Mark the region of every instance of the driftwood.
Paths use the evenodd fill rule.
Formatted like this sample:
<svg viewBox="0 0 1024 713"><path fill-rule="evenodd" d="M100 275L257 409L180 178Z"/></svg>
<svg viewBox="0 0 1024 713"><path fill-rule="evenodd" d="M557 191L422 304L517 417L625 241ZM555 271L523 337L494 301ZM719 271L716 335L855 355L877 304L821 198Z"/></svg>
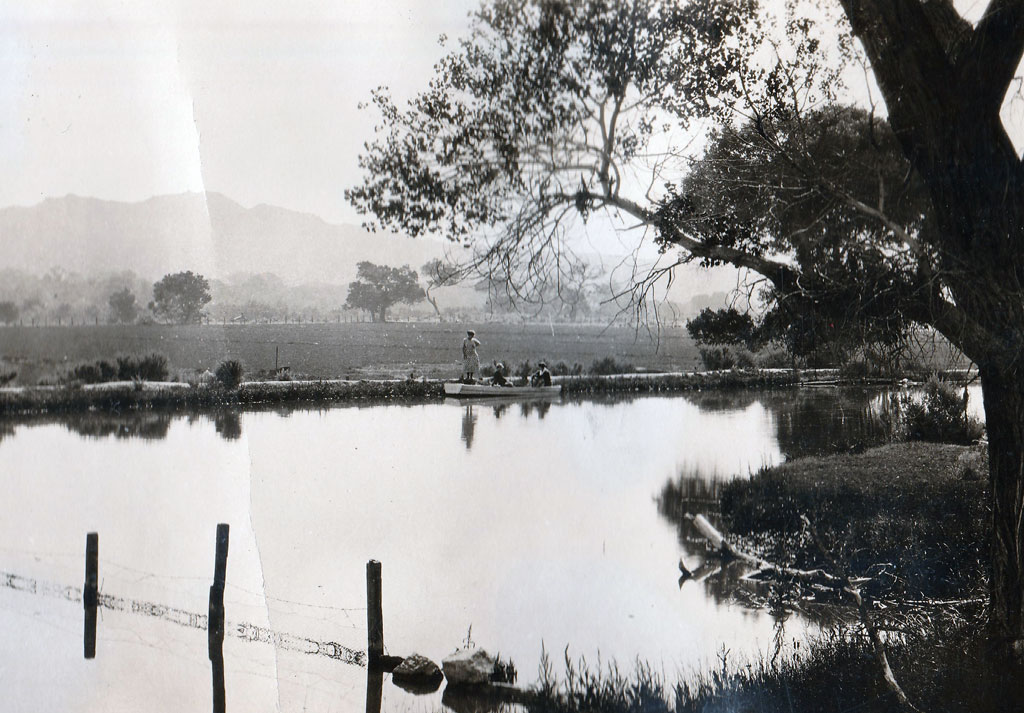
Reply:
<svg viewBox="0 0 1024 713"><path fill-rule="evenodd" d="M694 515L687 514L683 517L689 520L714 549L724 557L744 561L757 569L747 577L752 578L785 581L795 580L809 584L841 591L846 585L847 580L833 575L822 569L806 570L778 565L734 546L725 540L724 536L702 514ZM859 586L870 580L866 578L854 578L850 581Z"/></svg>
<svg viewBox="0 0 1024 713"><path fill-rule="evenodd" d="M849 595L856 607L862 624L869 638L883 681L895 697L900 708L910 713L922 713L911 701L898 682L889 663L884 643L870 616L868 604L862 595L861 586L871 578L851 577L833 559L823 545L808 518L802 515L802 521L822 554L840 575L836 576L821 569L805 570L779 566L731 545L717 529L701 514L695 516L688 514L684 517L692 522L696 528L722 556L742 560L759 569L749 577L759 576L779 580L797 580L815 585L824 586ZM685 565L680 561L680 568L686 573Z"/></svg>

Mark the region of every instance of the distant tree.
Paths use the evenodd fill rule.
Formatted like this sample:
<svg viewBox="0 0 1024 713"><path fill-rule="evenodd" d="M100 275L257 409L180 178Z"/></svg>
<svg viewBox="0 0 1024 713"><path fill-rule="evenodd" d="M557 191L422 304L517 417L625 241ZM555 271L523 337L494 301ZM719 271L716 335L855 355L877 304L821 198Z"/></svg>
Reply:
<svg viewBox="0 0 1024 713"><path fill-rule="evenodd" d="M11 301L2 301L0 304L0 322L9 325L13 323L18 319L19 313L17 305Z"/></svg>
<svg viewBox="0 0 1024 713"><path fill-rule="evenodd" d="M387 310L395 304L402 302L410 304L423 300L426 293L418 283L418 274L407 265L399 268L374 264L364 260L357 265L357 280L350 283L348 296L345 304L346 308L367 310L374 321L386 322Z"/></svg>
<svg viewBox="0 0 1024 713"><path fill-rule="evenodd" d="M202 315L203 307L211 301L209 282L201 275L187 271L166 275L154 285L152 302L148 305L156 317L184 324L198 321Z"/></svg>
<svg viewBox="0 0 1024 713"><path fill-rule="evenodd" d="M118 323L130 323L135 321L138 315L138 305L136 301L136 297L129 287L126 287L121 290L115 292L110 295L108 302L112 320Z"/></svg>
<svg viewBox="0 0 1024 713"><path fill-rule="evenodd" d="M430 291L439 287L453 284L459 279L460 272L458 267L439 258L435 258L424 264L421 269L426 280L425 298L433 307L439 318L444 319L435 298Z"/></svg>

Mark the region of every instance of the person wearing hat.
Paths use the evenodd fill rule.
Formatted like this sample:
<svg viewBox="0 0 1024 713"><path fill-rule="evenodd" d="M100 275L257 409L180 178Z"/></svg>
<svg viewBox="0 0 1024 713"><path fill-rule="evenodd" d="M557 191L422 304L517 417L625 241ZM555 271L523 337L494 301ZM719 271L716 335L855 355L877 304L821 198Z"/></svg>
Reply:
<svg viewBox="0 0 1024 713"><path fill-rule="evenodd" d="M482 343L476 339L474 330L468 330L462 346L463 362L463 380L467 383L474 383L473 374L479 370L480 366L480 361L477 349Z"/></svg>
<svg viewBox="0 0 1024 713"><path fill-rule="evenodd" d="M502 363L498 363L495 365L494 374L491 380L492 385L497 386L510 387L511 385L505 377L504 374L504 367Z"/></svg>
<svg viewBox="0 0 1024 713"><path fill-rule="evenodd" d="M538 371L534 373L531 379L531 386L551 386L552 384L551 374L547 367L546 362L540 362Z"/></svg>

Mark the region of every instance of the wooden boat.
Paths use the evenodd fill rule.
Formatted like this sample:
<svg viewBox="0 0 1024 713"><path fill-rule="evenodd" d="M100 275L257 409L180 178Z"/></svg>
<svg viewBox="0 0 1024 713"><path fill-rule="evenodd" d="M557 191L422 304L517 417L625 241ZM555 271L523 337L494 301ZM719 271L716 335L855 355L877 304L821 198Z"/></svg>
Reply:
<svg viewBox="0 0 1024 713"><path fill-rule="evenodd" d="M489 384L467 384L459 382L444 382L444 393L449 396L468 397L543 397L557 396L561 393L562 385L542 386L537 387L529 386L513 386L509 387L493 386Z"/></svg>

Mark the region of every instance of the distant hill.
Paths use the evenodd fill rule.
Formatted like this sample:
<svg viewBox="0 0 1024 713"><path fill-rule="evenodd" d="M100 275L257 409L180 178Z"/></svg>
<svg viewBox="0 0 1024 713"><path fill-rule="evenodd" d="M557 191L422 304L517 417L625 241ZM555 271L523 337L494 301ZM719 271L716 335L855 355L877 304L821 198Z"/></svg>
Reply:
<svg viewBox="0 0 1024 713"><path fill-rule="evenodd" d="M54 267L85 274L127 269L151 279L180 270L194 270L212 278L226 278L232 274L273 272L289 283L325 283L346 285L355 278L356 263L363 260L397 266L408 264L416 270L429 259L443 256L445 245L437 239L412 239L384 233L371 234L359 226L330 224L316 216L262 204L247 209L220 193L186 193L160 196L136 203L108 201L71 195L61 198L49 198L34 206L0 208L0 267L42 273Z"/></svg>

